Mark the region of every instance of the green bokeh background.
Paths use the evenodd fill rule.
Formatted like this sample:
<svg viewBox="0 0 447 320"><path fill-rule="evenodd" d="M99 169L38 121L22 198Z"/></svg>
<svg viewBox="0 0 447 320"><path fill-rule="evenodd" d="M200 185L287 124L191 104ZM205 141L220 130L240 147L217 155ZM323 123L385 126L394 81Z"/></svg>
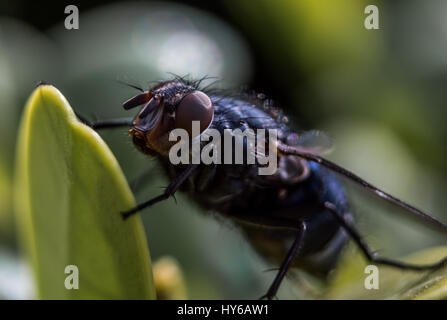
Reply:
<svg viewBox="0 0 447 320"><path fill-rule="evenodd" d="M136 92L116 82L120 80L147 87L151 81L169 78L168 72L196 77L215 76L223 79L216 86L236 89L245 86L265 93L277 101L294 123L304 129L321 129L334 138L335 148L329 158L350 169L377 185L442 219L447 220L445 194L447 178L447 127L444 122L447 114L447 23L443 14L447 9L446 1L399 0L367 2L380 8L380 30L365 30L364 25L366 3L356 0L303 0L261 1L239 0L210 2L120 2L80 5L80 30L64 29L64 5L51 9L47 16L24 5L7 6L5 0L0 5L0 297L11 298L32 297L32 288L25 264L18 253L11 203L14 149L18 122L24 103L38 81L44 80L58 87L77 111L89 117L103 119L129 115L120 104ZM153 260L166 255L174 256L183 269L189 298L258 298L275 274L262 271L272 267L263 262L231 225L219 223L203 214L183 197L177 196L177 206L172 199L142 214ZM359 224L368 239L382 253L396 256L432 245L445 243L445 238L402 221L400 215L388 219L386 213L395 211L353 188L349 192L359 216ZM133 147L125 130L101 133L118 159L128 179L132 180L153 166L153 161L138 153ZM167 183L155 170L149 184L135 196L139 202L158 193ZM281 288L280 297L295 297L294 286L290 283Z"/></svg>

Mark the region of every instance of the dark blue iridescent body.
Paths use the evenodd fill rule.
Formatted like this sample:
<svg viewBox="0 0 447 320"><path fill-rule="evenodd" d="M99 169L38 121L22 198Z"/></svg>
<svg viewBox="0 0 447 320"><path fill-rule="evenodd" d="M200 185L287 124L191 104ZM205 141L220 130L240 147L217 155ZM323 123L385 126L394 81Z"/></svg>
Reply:
<svg viewBox="0 0 447 320"><path fill-rule="evenodd" d="M283 172L281 179L277 174L273 176L259 176L257 165L237 164L224 164L200 165L179 189L187 193L192 200L208 212L217 212L233 221L242 231L253 246L261 255L277 265L281 263L296 236L295 228L304 220L308 227L305 234L301 254L295 258L292 265L324 278L335 265L347 238L345 232L331 213L326 210L323 204L327 201L336 204L340 212L349 212L343 187L333 173L315 163L309 163L294 156L279 164L278 172ZM209 94L214 106L214 118L210 127L219 131L223 137L223 129L278 129L278 139L285 143L291 143L296 135L286 124L277 110L271 108L271 102L244 95L240 98L224 97ZM177 177L186 168L182 165L172 165L165 156L158 156L171 181Z"/></svg>
<svg viewBox="0 0 447 320"><path fill-rule="evenodd" d="M335 266L348 237L354 241L369 262L406 270L434 270L447 264L447 257L430 264L413 264L378 256L357 231L346 198L343 187L335 175L343 176L378 197L404 210L420 221L447 231L447 225L424 212L380 189L348 170L320 156L329 146L318 132L296 132L287 125L287 118L267 100L257 95L245 95L237 98L224 96L200 88L200 81L188 81L177 77L173 80L160 82L148 91L134 87L142 92L123 103L126 110L142 106L137 116L132 119L114 119L92 123L84 121L93 128L98 129L130 126L129 132L136 147L144 153L157 158L171 181L163 193L121 213L123 220L174 195L177 190L185 191L190 198L207 212L215 212L231 221L240 228L252 245L261 255L280 267L264 298L273 299L290 266L299 268L324 279ZM259 175L260 165L243 163L221 164L226 152L234 152L232 147L221 149L217 140L210 142L221 151L216 158L221 160L208 165L203 162L174 165L168 158L177 142L170 139L174 129L183 129L194 139L202 140L202 145L208 145L210 141L203 142L203 138L213 138L213 132L218 132L225 146L225 131L240 129L240 133L250 129L277 129L278 140L264 149L258 148L253 149L245 137L243 148L262 156L269 155L270 164L277 161L277 170L271 175ZM194 121L199 121L199 132L193 128Z"/></svg>

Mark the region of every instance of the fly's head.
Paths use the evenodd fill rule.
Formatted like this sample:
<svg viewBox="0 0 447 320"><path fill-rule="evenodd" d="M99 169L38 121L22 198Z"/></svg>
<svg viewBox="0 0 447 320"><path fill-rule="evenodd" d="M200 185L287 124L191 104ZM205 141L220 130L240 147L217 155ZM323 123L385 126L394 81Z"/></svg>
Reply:
<svg viewBox="0 0 447 320"><path fill-rule="evenodd" d="M198 90L194 87L177 80L161 83L150 89L126 101L122 106L127 110L142 105L143 106L133 122L133 126L129 131L137 148L144 153L152 155L159 154L167 156L172 145L178 141L169 141L169 135L173 129L183 129L187 131L190 138L194 138L192 135L192 125L193 121L200 121L200 134L208 128L212 121L214 113L213 106L210 98L204 93Z"/></svg>

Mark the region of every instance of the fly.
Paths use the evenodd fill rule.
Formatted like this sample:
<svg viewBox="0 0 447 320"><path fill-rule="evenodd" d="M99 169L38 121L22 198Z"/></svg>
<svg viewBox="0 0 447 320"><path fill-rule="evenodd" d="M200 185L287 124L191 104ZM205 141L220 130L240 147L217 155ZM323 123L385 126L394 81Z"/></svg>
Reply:
<svg viewBox="0 0 447 320"><path fill-rule="evenodd" d="M285 275L290 268L297 268L322 278L326 277L335 266L343 248L349 239L353 240L370 262L407 270L429 270L443 266L447 261L447 257L435 263L423 265L415 264L379 257L358 232L342 185L336 174L346 177L377 196L402 208L409 214L446 232L447 225L418 209L372 185L353 173L320 156L328 148L317 132L310 131L298 134L288 126L286 118L276 109L271 108L269 100L247 96L238 98L222 96L200 88L200 81L190 81L177 77L172 80L162 81L147 91L134 87L142 92L125 102L123 107L127 110L143 105L134 119L118 119L88 123L94 129L129 127L129 133L135 145L141 152L156 158L171 182L162 194L122 213L124 219L138 212L172 196L179 190L184 192L202 208L214 211L233 221L240 229L257 252L280 267L272 283L263 298L273 299ZM167 153L175 142L169 140L169 132L180 127L191 134L191 121L200 121L200 135L212 128L223 134L225 129L278 129L277 152L278 166L274 175L259 176L256 165L240 164L171 164Z"/></svg>

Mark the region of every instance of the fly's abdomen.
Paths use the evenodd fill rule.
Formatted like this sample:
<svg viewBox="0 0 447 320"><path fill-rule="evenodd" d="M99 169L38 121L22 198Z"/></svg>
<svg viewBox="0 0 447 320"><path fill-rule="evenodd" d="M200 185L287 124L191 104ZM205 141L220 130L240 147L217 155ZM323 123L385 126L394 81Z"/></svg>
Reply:
<svg viewBox="0 0 447 320"><path fill-rule="evenodd" d="M279 200L274 207L270 208L270 213L263 212L264 215L268 214L273 217L280 217L291 226L297 225L301 219L306 222L307 228L303 243L303 248L300 256L296 257L292 266L305 270L319 277L325 277L335 266L347 240L347 235L331 213L322 206L325 201L336 203L340 211L350 215L343 188L334 175L317 165L311 165L312 173L307 180L287 189L288 194L286 198ZM253 246L261 255L277 265L281 263L289 250L296 236L296 230L271 228L250 223L238 222L247 238Z"/></svg>

